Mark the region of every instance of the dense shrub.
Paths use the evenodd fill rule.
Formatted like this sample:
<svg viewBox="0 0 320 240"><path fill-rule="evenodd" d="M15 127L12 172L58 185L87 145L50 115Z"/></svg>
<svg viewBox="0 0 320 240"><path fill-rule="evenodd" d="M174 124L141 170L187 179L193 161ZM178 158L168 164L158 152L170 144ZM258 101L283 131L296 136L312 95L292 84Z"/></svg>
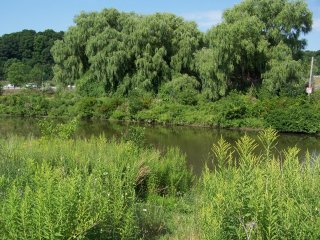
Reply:
<svg viewBox="0 0 320 240"><path fill-rule="evenodd" d="M258 99L253 96L249 94L244 94L235 92L231 92L229 95L211 104L206 104L209 106L208 110L212 115L214 124L221 127L246 127L259 128L263 127L263 123L260 118L261 111L260 108L261 103Z"/></svg>
<svg viewBox="0 0 320 240"><path fill-rule="evenodd" d="M143 91L136 90L131 92L129 98L128 97L129 104L129 106L128 104L130 114L133 115L140 111L144 109L148 109L151 104L153 97L151 93L148 93L144 91Z"/></svg>
<svg viewBox="0 0 320 240"><path fill-rule="evenodd" d="M186 75L179 75L175 76L172 80L168 82L163 85L160 91L160 96L164 99L170 101L175 101L181 104L190 105L196 105L198 100L199 91L200 85L196 78L189 76L185 74Z"/></svg>
<svg viewBox="0 0 320 240"><path fill-rule="evenodd" d="M48 114L49 116L54 117L73 117L77 115L77 112L75 106L78 101L79 101L79 97L75 94L72 92L65 91L67 92L62 92L55 95L54 96L54 97L50 99L50 108Z"/></svg>
<svg viewBox="0 0 320 240"><path fill-rule="evenodd" d="M96 117L105 119L109 119L114 111L116 110L118 106L120 106L123 102L124 101L116 97L111 98L107 97L104 98L99 98L95 106L94 115Z"/></svg>
<svg viewBox="0 0 320 240"><path fill-rule="evenodd" d="M166 97L160 93L156 96L139 90L133 90L127 98L120 98L117 96L95 98L97 97L82 97L71 91L64 91L57 93L53 96L31 91L2 96L0 98L0 114L28 116L75 117L97 119L110 119L130 121L153 122L169 124L216 126L228 128L262 128L271 126L279 131L315 133L320 131L319 123L320 115L320 110L319 97L317 93L313 94L310 100L305 95L300 95L294 98L286 96L277 97L261 94L258 99L252 91L245 94L237 92L231 92L229 95L214 102L209 102L200 98L195 92L193 95L197 100L197 104L193 105L193 103L184 101L182 96L185 91L180 92L173 89L174 94L170 98ZM162 91L169 91L170 89L163 88ZM172 97L176 95L176 99Z"/></svg>
<svg viewBox="0 0 320 240"><path fill-rule="evenodd" d="M105 95L105 91L103 82L98 82L93 79L89 72L86 73L86 74L81 77L77 83L77 91L79 94L80 95L86 97L100 97Z"/></svg>
<svg viewBox="0 0 320 240"><path fill-rule="evenodd" d="M306 99L281 98L279 99L275 98L271 102L268 110L265 115L265 119L266 125L271 126L278 130L290 132L296 132L315 133L320 131L320 117L319 108L316 102L311 102Z"/></svg>
<svg viewBox="0 0 320 240"><path fill-rule="evenodd" d="M31 91L24 91L23 93L2 96L0 99L0 104L2 104L4 109L0 111L1 113L6 114L21 116L41 116L46 115L48 114L49 106L49 100L43 95L42 94Z"/></svg>
<svg viewBox="0 0 320 240"><path fill-rule="evenodd" d="M80 99L79 100L76 104L76 106L77 112L79 117L84 118L92 118L94 115L94 111L96 106L98 102L99 101L95 98L91 97L84 97Z"/></svg>

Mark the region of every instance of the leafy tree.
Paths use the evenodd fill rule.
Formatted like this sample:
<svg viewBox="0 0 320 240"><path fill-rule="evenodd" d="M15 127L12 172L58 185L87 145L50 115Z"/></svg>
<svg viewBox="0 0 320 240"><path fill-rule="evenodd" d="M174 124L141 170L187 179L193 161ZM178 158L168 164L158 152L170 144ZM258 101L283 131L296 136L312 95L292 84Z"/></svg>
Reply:
<svg viewBox="0 0 320 240"><path fill-rule="evenodd" d="M227 76L225 72L221 69L216 60L218 56L218 50L211 48L204 48L199 51L195 53L195 60L194 58L196 72L197 72L201 82L202 93L206 99L215 100L226 94L227 88ZM228 66L223 66L226 67Z"/></svg>
<svg viewBox="0 0 320 240"><path fill-rule="evenodd" d="M231 9L224 12L223 18L223 22L217 26L212 28L207 35L210 48L214 48L218 52L217 57L212 64L216 64L226 75L227 84L232 87L241 88L255 84L260 84L263 80L264 73L270 70L273 54L268 53L275 52L279 45L285 45L289 50L287 52L292 60L297 60L306 44L305 40L300 38L301 34L306 34L311 30L312 20L312 15L305 2L301 0L294 1L284 0L263 0L259 1L251 0L245 0ZM275 86L278 84L267 84L270 86ZM284 64L278 60L278 64ZM272 78L268 78L269 83Z"/></svg>
<svg viewBox="0 0 320 240"><path fill-rule="evenodd" d="M132 13L123 13L113 9L106 9L100 12L82 13L75 18L75 25L68 30L64 36L63 40L56 41L51 51L55 62L54 71L54 79L65 85L77 83L81 85L81 92L91 96L117 94L128 96L133 89L157 93L162 85L172 81L175 76L186 74L190 77L195 78L199 85L199 90L208 100L215 100L227 94L229 90L236 88L242 90L255 85L263 85L275 94L287 83L294 84L301 79L301 69L299 59L306 42L300 36L311 31L312 15L305 2L301 0L294 1L286 0L246 0L224 12L222 23L214 27L205 35L198 31L195 23L186 21L172 14L156 14L143 16ZM281 56L282 52L289 54L287 58ZM92 89L100 89L91 94ZM277 77L284 77L279 81Z"/></svg>
<svg viewBox="0 0 320 240"><path fill-rule="evenodd" d="M75 20L76 26L70 28L66 33L63 40L56 42L52 49L52 53L56 64L54 68L54 79L66 85L78 81L86 74L90 74L89 78L99 86L103 83L106 94L119 93L126 94L133 89L138 88L157 93L163 83L172 80L172 73L189 73L193 75L192 68L193 53L203 46L203 36L194 23L185 21L181 18L171 14L157 14L146 16L141 16L131 13L121 13L114 9L106 9L99 13L81 13Z"/></svg>
<svg viewBox="0 0 320 240"><path fill-rule="evenodd" d="M34 39L33 48L34 49L32 57L36 63L44 65L49 64L53 64L54 62L50 51L55 41L62 38L63 36L63 32L56 32L50 29L48 29L43 32L39 32L35 35Z"/></svg>
<svg viewBox="0 0 320 240"><path fill-rule="evenodd" d="M6 70L6 79L16 86L20 86L24 83L28 82L29 80L29 74L31 70L31 67L28 65L20 61L16 61L18 62L14 62L10 65L8 67Z"/></svg>
<svg viewBox="0 0 320 240"><path fill-rule="evenodd" d="M37 83L38 86L42 85L45 75L45 71L44 73L42 66L38 64L37 64L30 70L29 74L29 78L31 82L33 82Z"/></svg>
<svg viewBox="0 0 320 240"><path fill-rule="evenodd" d="M43 32L36 32L32 30L24 30L22 31L4 35L0 37L0 79L4 78L6 62L15 59L22 61L27 64L33 67L37 64L41 64L41 67L45 73L44 80L52 79L52 71L53 59L51 55L50 50L55 41L62 38L64 32L55 32L52 30L47 30Z"/></svg>
<svg viewBox="0 0 320 240"><path fill-rule="evenodd" d="M293 59L291 49L286 45L282 43L272 49L270 59L267 64L268 69L263 75L264 80L263 84L269 91L275 93L279 93L281 89L285 89L289 86L292 88L294 84L303 83L303 71L301 61L297 61Z"/></svg>
<svg viewBox="0 0 320 240"><path fill-rule="evenodd" d="M231 24L236 23L239 19L246 18L246 16L254 16L258 18L260 22L264 24L264 28L261 31L261 35L265 36L268 42L271 46L275 46L282 42L283 42L290 47L292 51L299 53L303 49L306 44L305 39L300 39L300 35L311 31L312 23L312 12L308 9L306 1L298 0L293 1L287 0L262 0L258 1L252 0L246 0L231 9L227 10L224 14L224 18L225 22Z"/></svg>

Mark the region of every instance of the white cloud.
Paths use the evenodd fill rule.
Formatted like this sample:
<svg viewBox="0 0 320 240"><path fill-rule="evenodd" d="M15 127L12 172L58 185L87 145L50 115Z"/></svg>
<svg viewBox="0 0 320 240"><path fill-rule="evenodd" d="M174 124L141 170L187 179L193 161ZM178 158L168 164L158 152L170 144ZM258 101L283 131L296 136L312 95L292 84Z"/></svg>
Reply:
<svg viewBox="0 0 320 240"><path fill-rule="evenodd" d="M213 10L211 11L207 11L190 13L182 14L183 17L187 20L195 21L198 25L200 28L205 30L215 25L216 25L222 21L222 15L223 11L217 10Z"/></svg>
<svg viewBox="0 0 320 240"><path fill-rule="evenodd" d="M314 19L313 26L313 30L315 31L319 31L320 33L320 18L316 18L318 19Z"/></svg>

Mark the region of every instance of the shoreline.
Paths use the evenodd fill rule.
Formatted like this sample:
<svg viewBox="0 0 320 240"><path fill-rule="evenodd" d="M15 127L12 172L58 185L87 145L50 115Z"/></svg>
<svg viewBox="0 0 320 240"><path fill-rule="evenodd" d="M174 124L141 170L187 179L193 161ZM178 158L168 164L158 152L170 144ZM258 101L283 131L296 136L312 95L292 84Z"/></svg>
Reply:
<svg viewBox="0 0 320 240"><path fill-rule="evenodd" d="M136 124L146 126L153 126L172 127L195 128L223 130L239 131L248 132L258 132L263 130L267 128L242 127L223 127L218 125L200 124L175 123L169 122L146 121L142 121L125 119L121 120L121 119L94 118L83 118L79 121L102 121L116 123L122 123L127 125L132 124ZM0 118L13 118L17 117L19 118L36 119L40 119L63 120L70 120L75 117L62 116L58 117L50 116L21 116L6 114L0 114ZM303 135L320 137L320 132L318 133L295 132L276 130L280 133L285 134Z"/></svg>

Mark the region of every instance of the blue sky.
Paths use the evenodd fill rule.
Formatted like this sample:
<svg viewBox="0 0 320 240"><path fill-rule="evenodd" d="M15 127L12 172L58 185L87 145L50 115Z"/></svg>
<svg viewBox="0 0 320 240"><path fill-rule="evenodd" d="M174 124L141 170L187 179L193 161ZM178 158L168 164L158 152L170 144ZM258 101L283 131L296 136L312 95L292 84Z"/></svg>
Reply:
<svg viewBox="0 0 320 240"><path fill-rule="evenodd" d="M143 14L147 14L157 12L167 12L174 13L187 19L196 21L200 29L204 31L213 25L219 23L223 10L231 7L235 4L241 0L159 0L155 1L149 0L1 0L0 7L0 35L17 31L24 29L33 29L37 31L42 31L49 28L53 29L57 31L63 30L67 30L69 26L73 25L73 17L82 11L99 11L104 8L108 8L112 7L122 11L128 12L132 11ZM307 49L314 50L320 50L320 0L307 0L309 7L313 12L314 16L314 24L312 32L307 35L308 45Z"/></svg>

